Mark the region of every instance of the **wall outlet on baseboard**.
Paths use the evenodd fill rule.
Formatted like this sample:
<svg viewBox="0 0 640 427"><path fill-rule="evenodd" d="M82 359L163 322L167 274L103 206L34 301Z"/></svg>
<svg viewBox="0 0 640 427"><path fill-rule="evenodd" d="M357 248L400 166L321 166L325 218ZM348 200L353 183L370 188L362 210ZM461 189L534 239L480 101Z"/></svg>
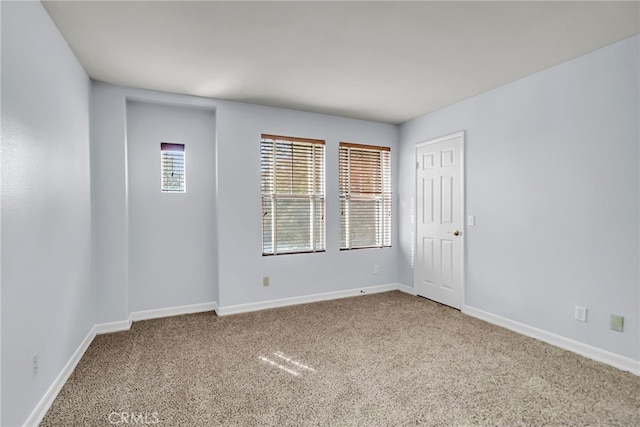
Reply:
<svg viewBox="0 0 640 427"><path fill-rule="evenodd" d="M263 276L263 285L264 287L268 287L270 284L270 280L269 276Z"/></svg>
<svg viewBox="0 0 640 427"><path fill-rule="evenodd" d="M586 322L587 316L587 308L579 306L575 306L574 318L579 321Z"/></svg>

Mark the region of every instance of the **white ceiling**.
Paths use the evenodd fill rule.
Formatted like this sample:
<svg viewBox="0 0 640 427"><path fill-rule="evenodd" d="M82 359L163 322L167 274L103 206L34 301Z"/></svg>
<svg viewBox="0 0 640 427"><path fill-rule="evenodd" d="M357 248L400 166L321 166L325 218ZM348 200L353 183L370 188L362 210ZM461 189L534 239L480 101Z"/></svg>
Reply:
<svg viewBox="0 0 640 427"><path fill-rule="evenodd" d="M72 2L44 2L45 7L91 78L115 84L297 109L393 123L399 123L470 97L631 36L640 32L640 2L302 2L185 2L110 2L76 1Z"/></svg>

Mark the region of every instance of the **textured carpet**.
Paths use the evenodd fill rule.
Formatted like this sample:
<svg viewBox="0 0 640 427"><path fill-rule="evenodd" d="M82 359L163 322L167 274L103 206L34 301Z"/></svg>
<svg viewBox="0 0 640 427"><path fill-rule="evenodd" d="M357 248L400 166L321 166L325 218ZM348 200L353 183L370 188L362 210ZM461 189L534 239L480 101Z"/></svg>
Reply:
<svg viewBox="0 0 640 427"><path fill-rule="evenodd" d="M397 292L392 292L223 317L207 313L136 322L130 331L97 336L43 420L41 426L116 425L245 426L348 426L424 425L443 426L540 426L545 425L640 426L640 377L619 370L467 316L433 302Z"/></svg>

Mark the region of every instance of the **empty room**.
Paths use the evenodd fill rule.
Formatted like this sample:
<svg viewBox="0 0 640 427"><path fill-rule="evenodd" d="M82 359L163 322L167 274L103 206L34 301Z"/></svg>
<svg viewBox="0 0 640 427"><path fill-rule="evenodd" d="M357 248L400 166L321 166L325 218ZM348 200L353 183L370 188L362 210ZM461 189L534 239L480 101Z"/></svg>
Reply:
<svg viewBox="0 0 640 427"><path fill-rule="evenodd" d="M1 1L0 426L200 425L205 426L640 426L640 1L463 2L425 1Z"/></svg>

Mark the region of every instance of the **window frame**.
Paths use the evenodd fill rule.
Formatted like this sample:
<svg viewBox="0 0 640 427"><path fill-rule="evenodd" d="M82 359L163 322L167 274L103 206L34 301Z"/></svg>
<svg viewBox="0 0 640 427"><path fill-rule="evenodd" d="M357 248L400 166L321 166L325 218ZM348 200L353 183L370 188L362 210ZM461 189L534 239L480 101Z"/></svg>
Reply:
<svg viewBox="0 0 640 427"><path fill-rule="evenodd" d="M186 148L184 143L177 143L161 142L160 170L161 178L161 193L174 194L186 193ZM167 183L165 176L166 172L173 172L173 168L168 171L166 170L167 160L168 156L164 153L181 153L181 164L182 176L179 189L169 189L170 186L164 187ZM174 158L170 155L169 157Z"/></svg>
<svg viewBox="0 0 640 427"><path fill-rule="evenodd" d="M338 173L338 184L340 215L340 250L345 251L349 250L392 247L393 215L393 197L391 157L391 147L340 142L339 146ZM352 150L380 153L380 166L378 171L380 183L380 191L374 192L356 192L352 183L352 156ZM364 244L360 245L354 244L351 232L355 219L350 215L352 202L379 202L380 206L376 210L376 218L371 225L375 228L376 245ZM367 170L365 166L360 165L360 172ZM343 158L343 150L346 150L346 158Z"/></svg>
<svg viewBox="0 0 640 427"><path fill-rule="evenodd" d="M267 134L261 134L261 186L262 240L262 256L268 256L310 253L320 253L326 251L326 145L324 140ZM309 224L309 250L278 250L278 201L308 200L310 217ZM293 188L294 183L301 183L293 177L294 170L292 161L292 175L291 181L292 189L291 193L277 193L277 182L276 174L277 166L277 143L290 145L293 154L294 147L308 146L312 147L312 164L307 163L308 170L312 175L312 180L307 179L307 184L311 190L306 193L294 193ZM270 169L265 169L265 144L271 144L272 156ZM320 205L320 225L319 240L316 240L316 211L318 201ZM265 226L265 216L271 213L271 224L268 232ZM265 174L271 170L270 183L265 184ZM270 251L266 245L265 235L270 233ZM271 192L265 192L265 185L270 186L274 190ZM321 159L317 159L315 152L320 148ZM265 201L269 201L270 209L265 211ZM318 184L320 191L315 191ZM320 171L315 169L321 167ZM319 166L315 163L319 161Z"/></svg>

